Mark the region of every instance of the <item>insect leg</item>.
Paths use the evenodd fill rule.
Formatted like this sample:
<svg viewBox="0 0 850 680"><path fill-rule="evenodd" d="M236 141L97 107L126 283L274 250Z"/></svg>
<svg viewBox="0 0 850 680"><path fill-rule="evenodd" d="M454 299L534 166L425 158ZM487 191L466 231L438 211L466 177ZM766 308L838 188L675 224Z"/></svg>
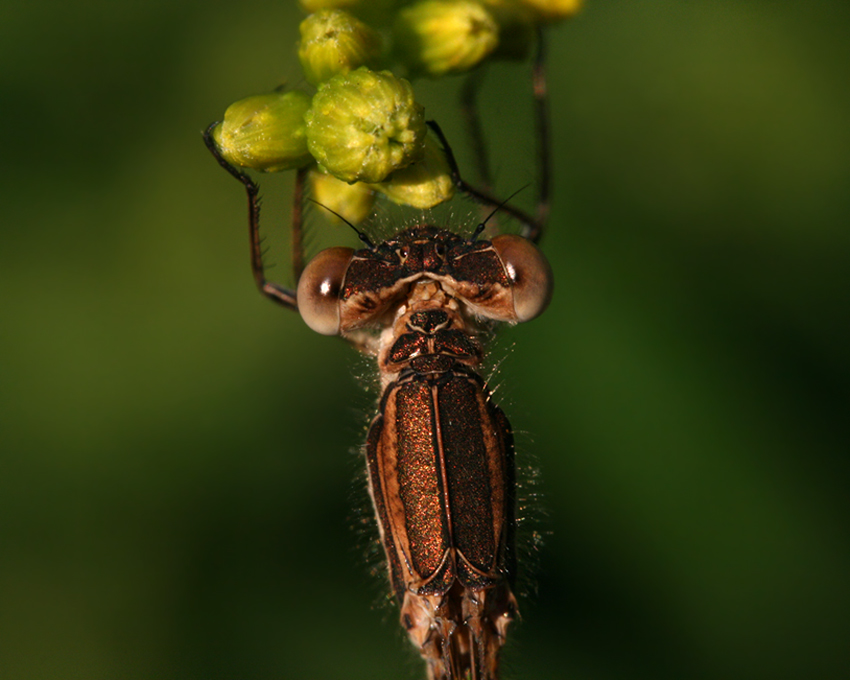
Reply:
<svg viewBox="0 0 850 680"><path fill-rule="evenodd" d="M462 86L460 98L463 118L477 168L478 180L482 189L488 192L492 190L492 180L489 161L489 154L485 143L481 121L478 110L478 96L486 73L486 69L483 65L466 77Z"/></svg>
<svg viewBox="0 0 850 680"><path fill-rule="evenodd" d="M212 131L218 123L213 123L203 132L204 143L222 167L243 184L248 199L249 227L252 272L257 286L261 293L284 307L297 311L296 294L294 290L269 281L265 277L261 240L259 230L260 210L259 187L245 172L238 169L223 158L212 136ZM301 240L301 220L302 214L300 197L303 193L304 175L299 169L296 179L296 199L293 211L293 264L296 269L296 278L300 273L302 263Z"/></svg>
<svg viewBox="0 0 850 680"><path fill-rule="evenodd" d="M462 104L470 136L472 140L485 188L476 188L462 178L454 155L444 134L435 121L427 122L442 144L455 187L477 202L498 209L516 219L522 224L521 235L536 243L540 240L550 210L551 174L550 134L548 116L548 101L545 66L546 53L543 29L538 27L536 51L532 67L532 83L537 152L538 195L534 216L501 201L489 192L489 168L475 102L481 78L474 80L470 76L462 93Z"/></svg>
<svg viewBox="0 0 850 680"><path fill-rule="evenodd" d="M524 232L532 230L535 224L534 219L524 211L514 207L509 204L505 204L488 192L474 187L462 178L456 160L449 144L442 130L435 121L427 121L427 123L437 136L442 145L455 187L475 201L484 205L499 209L522 223Z"/></svg>

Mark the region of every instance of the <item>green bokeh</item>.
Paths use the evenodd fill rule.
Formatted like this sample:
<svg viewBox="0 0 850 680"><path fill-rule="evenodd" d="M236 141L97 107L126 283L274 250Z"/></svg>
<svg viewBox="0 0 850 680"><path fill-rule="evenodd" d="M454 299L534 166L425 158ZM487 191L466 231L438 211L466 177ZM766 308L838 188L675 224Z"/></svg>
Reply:
<svg viewBox="0 0 850 680"><path fill-rule="evenodd" d="M374 404L359 385L363 365L342 342L316 336L296 317L259 298L249 276L243 194L204 150L199 131L239 97L301 81L294 48L300 16L293 1L5 3L0 12L0 120L3 132L0 267L0 677L12 679L398 679L424 676L389 607L380 607L386 586L369 573L368 542L352 529L368 509L356 450ZM590 0L581 18L552 32L550 82L556 174L552 224L543 244L557 277L556 298L541 320L503 333L497 395L519 432L519 459L541 467L543 501L531 512L548 533L535 580L540 594L527 600L506 657L506 678L600 680L841 678L850 676L850 498L847 491L850 444L850 12L845 0L804 3L778 0ZM490 72L483 106L501 195L534 178L524 70L508 67ZM287 280L285 232L290 177L263 178L276 277ZM461 138L452 96L434 85L421 85L422 102L453 139ZM310 247L352 240L314 216Z"/></svg>

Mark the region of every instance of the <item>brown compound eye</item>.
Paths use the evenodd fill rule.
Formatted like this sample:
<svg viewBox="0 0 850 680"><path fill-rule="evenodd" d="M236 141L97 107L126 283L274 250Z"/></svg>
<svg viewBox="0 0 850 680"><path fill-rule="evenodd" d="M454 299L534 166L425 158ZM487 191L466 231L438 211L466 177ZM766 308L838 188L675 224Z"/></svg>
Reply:
<svg viewBox="0 0 850 680"><path fill-rule="evenodd" d="M548 261L535 245L528 240L517 235L505 234L493 238L491 242L502 262L511 284L516 321L522 322L530 320L540 315L546 308L551 300L553 289L553 276Z"/></svg>
<svg viewBox="0 0 850 680"><path fill-rule="evenodd" d="M323 335L335 335L339 333L340 325L340 307L339 294L354 250L350 248L334 247L323 251L313 258L304 270L298 282L297 291L298 310L306 324L313 330Z"/></svg>

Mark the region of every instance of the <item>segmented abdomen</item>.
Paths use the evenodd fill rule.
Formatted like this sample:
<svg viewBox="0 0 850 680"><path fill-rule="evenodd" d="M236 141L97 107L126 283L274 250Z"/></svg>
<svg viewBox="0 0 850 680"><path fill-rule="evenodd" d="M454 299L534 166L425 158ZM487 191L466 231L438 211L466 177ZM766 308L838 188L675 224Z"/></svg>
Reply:
<svg viewBox="0 0 850 680"><path fill-rule="evenodd" d="M513 444L509 425L502 411L492 403L485 383L471 368L442 353L419 356L386 388L379 413L369 431L366 449L372 491L395 592L401 603L406 591L421 595L446 593L457 580L464 589L481 590L513 579L513 522L515 491Z"/></svg>

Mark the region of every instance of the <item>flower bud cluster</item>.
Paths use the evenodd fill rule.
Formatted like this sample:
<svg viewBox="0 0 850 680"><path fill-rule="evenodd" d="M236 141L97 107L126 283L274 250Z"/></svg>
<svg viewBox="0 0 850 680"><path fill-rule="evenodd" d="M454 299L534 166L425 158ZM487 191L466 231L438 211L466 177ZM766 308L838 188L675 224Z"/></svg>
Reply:
<svg viewBox="0 0 850 680"><path fill-rule="evenodd" d="M580 9L583 0L314 0L298 0L309 15L301 24L298 54L306 81L318 89L312 97L296 89L249 97L232 104L212 134L223 157L235 165L268 173L312 166L310 185L318 200L353 223L368 218L376 194L382 194L394 202L426 209L451 198L454 188L445 152L427 133L423 107L416 102L411 83L387 69L396 67L409 77L437 78L469 72L487 60L527 58L537 25L571 17Z"/></svg>

